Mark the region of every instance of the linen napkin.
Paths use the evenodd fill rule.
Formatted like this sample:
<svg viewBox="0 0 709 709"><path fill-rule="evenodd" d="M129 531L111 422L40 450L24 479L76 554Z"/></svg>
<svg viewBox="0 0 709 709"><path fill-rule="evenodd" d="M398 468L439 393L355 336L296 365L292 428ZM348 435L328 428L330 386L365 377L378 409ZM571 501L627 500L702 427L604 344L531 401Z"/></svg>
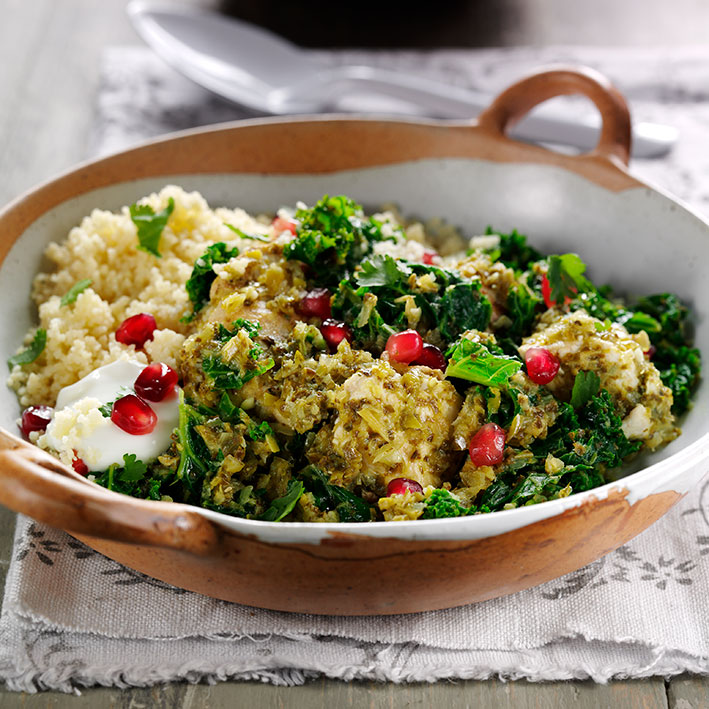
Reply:
<svg viewBox="0 0 709 709"><path fill-rule="evenodd" d="M592 679L603 683L609 679L709 671L709 484L707 480L683 499L670 513L634 540L577 572L515 595L450 610L391 617L331 617L265 611L216 600L173 587L113 562L59 531L19 517L0 624L0 676L13 690L57 689L67 691L90 685L140 686L173 680L204 681L255 679L281 684L298 684L320 675L345 679L378 679L398 682L460 678ZM703 133L709 123L709 95L704 87L709 51L703 48L664 51L550 48L505 50L377 53L343 52L328 54L330 60L381 63L489 91L497 91L536 65L557 61L589 63L610 76L630 98L637 118L667 122L681 129L682 141L667 159L635 163L635 172L671 190L699 209L709 209L709 151ZM93 148L96 153L116 150L155 134L245 115L181 78L145 49L111 48L105 53Z"/></svg>

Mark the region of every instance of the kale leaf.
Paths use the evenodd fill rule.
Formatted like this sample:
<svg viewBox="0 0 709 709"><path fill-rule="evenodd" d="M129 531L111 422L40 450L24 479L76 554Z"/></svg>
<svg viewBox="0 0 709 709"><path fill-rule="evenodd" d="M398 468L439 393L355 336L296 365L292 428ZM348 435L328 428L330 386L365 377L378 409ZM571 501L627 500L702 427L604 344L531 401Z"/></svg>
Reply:
<svg viewBox="0 0 709 709"><path fill-rule="evenodd" d="M388 255L375 255L363 261L360 269L348 279L341 282L332 304L333 317L344 320L352 327L355 343L367 349L382 350L390 334L408 328L407 301L411 301L422 312L417 329L423 332L437 329L445 342L452 342L464 332L471 329L484 330L488 325L492 309L490 302L482 293L479 282L465 278L452 271L435 266L394 259ZM425 289L416 286L416 278L431 276Z"/></svg>
<svg viewBox="0 0 709 709"><path fill-rule="evenodd" d="M524 284L518 283L509 288L506 303L507 315L511 322L505 333L507 338L518 341L531 333L537 311L543 301Z"/></svg>
<svg viewBox="0 0 709 709"><path fill-rule="evenodd" d="M303 493L305 488L301 481L293 480L289 480L287 491L284 496L274 499L266 511L258 518L264 521L271 521L276 522L281 520L292 511Z"/></svg>
<svg viewBox="0 0 709 709"><path fill-rule="evenodd" d="M445 373L446 377L454 377L493 387L500 387L505 386L513 375L520 370L522 364L520 360L501 354L495 355L483 344L463 338L446 354L450 357Z"/></svg>
<svg viewBox="0 0 709 709"><path fill-rule="evenodd" d="M223 361L219 355L214 353L205 353L202 358L202 369L209 376L212 381L212 387L217 390L234 390L242 388L246 383L255 377L261 375L275 366L275 361L271 358L267 359L253 369L248 369L243 372L239 371Z"/></svg>
<svg viewBox="0 0 709 709"><path fill-rule="evenodd" d="M239 254L238 249L228 247L224 242L218 242L209 246L203 254L196 260L190 277L185 285L189 298L193 306L193 312L181 320L185 322L190 322L209 300L211 285L216 278L216 274L213 269L214 265L218 263L225 263Z"/></svg>
<svg viewBox="0 0 709 709"><path fill-rule="evenodd" d="M7 361L8 367L11 371L14 366L28 364L35 361L39 357L46 347L47 334L45 328L38 328L35 333L32 341L30 345L22 351L11 357Z"/></svg>
<svg viewBox="0 0 709 709"><path fill-rule="evenodd" d="M93 283L92 279L88 278L80 280L73 285L62 297L60 301L60 306L64 307L75 302L79 294L81 293Z"/></svg>
<svg viewBox="0 0 709 709"><path fill-rule="evenodd" d="M424 510L422 515L422 519L427 519L446 518L462 516L468 514L468 509L455 497L447 490L440 488L432 491L431 495L427 498Z"/></svg>
<svg viewBox="0 0 709 709"><path fill-rule="evenodd" d="M373 218L365 218L360 205L344 195L332 196L326 195L311 208L297 210L295 217L299 223L296 237L285 246L283 253L285 258L291 260L298 260L313 268L310 279L318 285L335 286L341 278L353 273L355 267L371 250L372 243L390 238L384 235L382 224Z"/></svg>
<svg viewBox="0 0 709 709"><path fill-rule="evenodd" d="M578 409L586 405L598 392L600 388L600 378L596 372L590 371L579 371L576 375L573 385L570 404L574 409Z"/></svg>
<svg viewBox="0 0 709 709"><path fill-rule="evenodd" d="M636 311L643 313L660 323L659 331L647 332L656 351L652 354L652 361L660 372L663 383L671 389L673 396L673 413L680 416L690 407L692 394L699 381L701 366L701 354L693 345L688 319L689 311L674 294L664 293L640 298L635 307Z"/></svg>
<svg viewBox="0 0 709 709"><path fill-rule="evenodd" d="M370 506L361 498L343 487L331 484L324 472L314 465L310 465L301 471L300 476L305 484L305 489L312 493L316 504L323 511L335 510L341 522L367 522L372 520L372 514Z"/></svg>
<svg viewBox="0 0 709 709"><path fill-rule="evenodd" d="M206 417L185 401L184 392L180 389L179 396L179 414L177 434L178 449L180 453L180 458L175 477L184 485L189 500L195 501L195 496L199 493L201 482L208 470L207 462L210 458L209 452L203 440L194 429L195 426L205 422Z"/></svg>
<svg viewBox="0 0 709 709"><path fill-rule="evenodd" d="M273 430L267 421L263 421L257 425L253 425L248 429L247 434L253 441L261 441L265 440L266 436L274 435Z"/></svg>
<svg viewBox="0 0 709 709"><path fill-rule="evenodd" d="M94 481L98 484L110 490L132 496L156 500L161 498L160 490L166 478L148 475L150 466L137 458L136 454L124 454L123 459L123 467L116 464L110 466L106 471L96 474Z"/></svg>
<svg viewBox="0 0 709 709"><path fill-rule="evenodd" d="M262 353L261 344L253 343L248 353L252 364L242 372L235 366L224 361L220 355L221 349L214 351L205 351L202 357L202 369L211 378L213 388L217 390L234 390L239 389L252 379L272 369L275 365L274 358L258 359ZM238 331L243 329L250 339L256 337L260 329L260 324L241 318L233 322L234 329L230 330L220 323L215 336L215 341L223 345L236 335ZM226 410L231 411L229 407L230 402L222 401Z"/></svg>
<svg viewBox="0 0 709 709"><path fill-rule="evenodd" d="M137 229L139 248L157 257L161 257L159 250L159 244L162 233L175 206L173 198L170 197L166 208L156 213L151 206L134 204L129 207L130 217Z"/></svg>
<svg viewBox="0 0 709 709"><path fill-rule="evenodd" d="M525 235L518 233L516 229L507 234L496 231L489 225L486 230L486 235L495 235L499 236L500 241L498 246L493 249L485 249L493 261L498 260L506 266L514 269L518 271L524 271L528 269L530 264L543 258L543 254L536 249L527 244L527 238Z"/></svg>

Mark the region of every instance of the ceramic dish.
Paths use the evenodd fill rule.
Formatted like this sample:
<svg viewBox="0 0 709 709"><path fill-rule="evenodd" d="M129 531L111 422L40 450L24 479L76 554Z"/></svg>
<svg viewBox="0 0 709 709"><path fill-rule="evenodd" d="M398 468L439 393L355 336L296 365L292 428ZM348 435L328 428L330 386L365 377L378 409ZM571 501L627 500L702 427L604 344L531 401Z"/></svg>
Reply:
<svg viewBox="0 0 709 709"><path fill-rule="evenodd" d="M673 291L693 307L698 348L709 352L709 283L700 266L709 259L709 225L672 199L629 176L626 170L630 144L630 122L624 99L601 77L587 70L558 69L535 74L506 90L473 124L331 117L250 121L184 133L85 165L19 199L0 214L0 290L4 306L0 315L5 358L33 321L28 289L47 242L63 238L70 228L95 207L115 209L170 182L201 192L212 205L238 205L256 213L301 199L310 203L324 193L345 193L370 207L384 200L398 202L404 213L427 217L441 215L471 236L491 223L506 231L516 227L529 235L531 243L546 251L578 251L598 282L613 282L630 293ZM709 390L700 385L693 409L682 423L683 435L664 449L635 463L627 477L588 492L529 507L464 518L392 523L349 524L273 523L234 518L194 507L129 498L96 486L45 453L15 437L18 404L11 390L0 393L0 502L38 520L66 530L101 553L166 582L215 597L266 608L327 614L390 614L442 608L488 599L527 588L581 567L622 544L658 519L705 474L709 458L709 436L706 431ZM595 103L604 119L599 144L591 154L570 157L508 139L504 132L534 106L552 95L582 93Z"/></svg>

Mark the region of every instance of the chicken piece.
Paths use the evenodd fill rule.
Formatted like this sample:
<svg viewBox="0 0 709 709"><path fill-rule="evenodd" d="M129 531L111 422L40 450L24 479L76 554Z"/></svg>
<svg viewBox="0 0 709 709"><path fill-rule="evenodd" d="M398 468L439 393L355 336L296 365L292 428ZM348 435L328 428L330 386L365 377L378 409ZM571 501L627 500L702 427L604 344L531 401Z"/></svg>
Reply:
<svg viewBox="0 0 709 709"><path fill-rule="evenodd" d="M226 263L215 265L214 270L217 275L211 288L209 304L199 313L203 322L220 322L228 326L240 317L261 324L260 335L275 341L287 339L297 317L295 306L305 294L305 279L299 262L285 261L282 257L282 245L276 242L267 244L238 256Z"/></svg>
<svg viewBox="0 0 709 709"><path fill-rule="evenodd" d="M645 332L632 335L621 325L603 323L582 310L564 313L558 309L550 309L541 319L535 332L524 340L519 349L522 356L531 347L544 347L558 358L561 366L555 378L546 386L558 398L569 400L576 374L580 371L594 371L600 376L601 388L607 389L620 415L624 419L623 428L630 440L644 440L651 450L674 439L678 433L671 410L673 394L661 381L658 369L644 356L644 349L649 343Z"/></svg>
<svg viewBox="0 0 709 709"><path fill-rule="evenodd" d="M360 486L383 495L390 480L403 477L417 481L423 486L431 485L438 487L454 473L460 453L452 449L453 422L461 407L461 397L441 372L414 366L401 375L387 361L377 360L368 367L362 368L345 381L329 399L334 412L333 419L320 429L306 452L308 459L329 474L332 482L349 488Z"/></svg>
<svg viewBox="0 0 709 709"><path fill-rule="evenodd" d="M360 368L370 365L373 361L372 354L362 350L352 350L345 339L335 354L321 354L317 359L312 357L306 359L299 350L292 357L283 359L279 368L251 380L236 394L234 401L239 404L247 399L253 399L259 417L277 421L300 433L308 432L328 416L331 398L339 387Z"/></svg>

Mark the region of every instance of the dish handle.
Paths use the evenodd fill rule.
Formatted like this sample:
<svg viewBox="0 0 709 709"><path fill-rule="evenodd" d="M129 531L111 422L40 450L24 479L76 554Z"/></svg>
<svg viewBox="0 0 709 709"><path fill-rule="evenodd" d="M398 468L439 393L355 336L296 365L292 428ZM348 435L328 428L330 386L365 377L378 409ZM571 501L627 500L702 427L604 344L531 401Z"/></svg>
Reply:
<svg viewBox="0 0 709 709"><path fill-rule="evenodd" d="M630 158L631 140L631 121L628 106L621 93L600 73L587 67L555 67L529 75L513 84L496 97L487 109L478 116L477 123L478 127L492 134L502 137L534 107L547 100L561 95L580 94L590 99L600 112L602 123L599 140L591 154L600 156L627 166Z"/></svg>
<svg viewBox="0 0 709 709"><path fill-rule="evenodd" d="M81 478L62 463L42 450L2 431L0 435L0 504L48 525L83 535L131 544L165 547L201 555L212 554L219 547L219 533L211 522L185 505L141 500L110 491Z"/></svg>

